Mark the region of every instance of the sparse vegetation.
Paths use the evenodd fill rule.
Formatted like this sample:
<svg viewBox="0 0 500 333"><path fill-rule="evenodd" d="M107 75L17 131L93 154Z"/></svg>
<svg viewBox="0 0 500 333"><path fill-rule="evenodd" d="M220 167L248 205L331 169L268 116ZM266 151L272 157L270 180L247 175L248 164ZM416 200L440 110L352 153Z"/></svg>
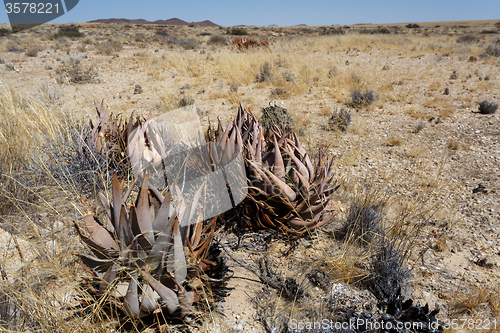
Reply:
<svg viewBox="0 0 500 333"><path fill-rule="evenodd" d="M347 104L350 106L354 108L363 108L368 106L372 104L375 100L375 95L372 91L368 91L364 93L361 92L357 90L355 90L351 92L351 101Z"/></svg>
<svg viewBox="0 0 500 333"><path fill-rule="evenodd" d="M26 51L26 55L30 57L37 57L38 54L41 50L39 46L32 46Z"/></svg>
<svg viewBox="0 0 500 333"><path fill-rule="evenodd" d="M457 42L460 43L468 44L475 43L479 42L479 40L476 36L472 35L464 35L457 38Z"/></svg>
<svg viewBox="0 0 500 333"><path fill-rule="evenodd" d="M235 35L248 35L248 33L246 29L242 28L230 28L232 29L228 29L226 33L228 34Z"/></svg>
<svg viewBox="0 0 500 333"><path fill-rule="evenodd" d="M270 103L269 107L262 108L262 115L260 121L262 125L264 132L268 132L272 130L275 124L279 129L283 129L286 131L293 129L294 121L288 110L280 106L275 103Z"/></svg>
<svg viewBox="0 0 500 333"><path fill-rule="evenodd" d="M328 126L325 128L328 130L339 130L343 132L347 131L348 128L351 123L351 117L352 119L351 112L346 109L342 108L339 110L335 110L328 120Z"/></svg>
<svg viewBox="0 0 500 333"><path fill-rule="evenodd" d="M52 23L0 38L0 208L0 330L54 332L151 331L247 332L260 331L291 332L290 319L327 319L341 322L363 318L408 322L478 318L500 319L497 277L499 270L495 220L498 210L498 122L495 92L499 90L498 60L499 36L483 34L496 22L471 22L371 25L308 27L243 27L250 36L232 36L226 27L83 23L77 26L87 37L53 36L60 26ZM198 116L203 131L212 122L207 137L236 151L211 145L211 161L209 173L222 174L213 168L223 159L225 181L237 173L249 187L243 202L218 217L214 233L211 219L182 227L181 208L167 220L179 220L183 257L188 268L185 283L176 280L186 265L170 260L173 242L167 242L162 275L150 267L152 250L169 230L153 232L154 245L147 240L151 235L132 223L133 240L116 241L121 232L106 230L122 253L83 244L73 226L76 222L82 235L95 242L93 231L87 232L84 215L93 216L102 228L111 228L115 220L115 207L123 207L127 222L161 216L161 197L178 192L171 181L168 187L149 186L132 172L128 132L151 123L168 111L193 104L198 107L174 111L189 111ZM149 179L164 178L161 153L171 148L158 146L153 135L137 138L145 148L134 153L134 165L151 161ZM152 294L147 274L174 292L165 298L174 303L194 294L193 305L169 310L154 292L150 308L142 295ZM72 255L76 252L122 267L106 276L102 266ZM224 270L226 259L236 278L227 280L232 288L220 287L225 277L209 268L214 264ZM114 206L113 173L117 172L122 195L130 189L126 200ZM198 241L213 238L208 257L193 256ZM235 172L233 162L240 148L243 156L242 172ZM216 195L239 195L230 182ZM198 121L185 127L188 133L198 131ZM184 165L196 169L201 162L195 159ZM146 306L136 319L137 304ZM374 189L369 196L360 195L367 189ZM252 308L245 295L256 300ZM425 303L447 309L441 312ZM137 298L132 277L137 280ZM117 41L116 51L108 44ZM44 51L34 52L34 44ZM241 47L230 45L236 39Z"/></svg>
<svg viewBox="0 0 500 333"><path fill-rule="evenodd" d="M212 35L209 40L208 43L208 44L213 45L227 45L228 41L226 37L221 35Z"/></svg>
<svg viewBox="0 0 500 333"><path fill-rule="evenodd" d="M98 76L98 72L94 70L93 65L85 68L81 65L80 60L70 58L55 71L59 76L57 79L59 83L75 83L79 84L90 83L94 82Z"/></svg>
<svg viewBox="0 0 500 333"><path fill-rule="evenodd" d="M73 25L69 25L71 26L61 26L58 31L58 32L53 35L53 38L56 39L60 37L76 38L80 38L85 36L79 31L79 28Z"/></svg>
<svg viewBox="0 0 500 333"><path fill-rule="evenodd" d="M2 28L0 28L0 36L5 36L13 33L12 32L12 31L8 29Z"/></svg>
<svg viewBox="0 0 500 333"><path fill-rule="evenodd" d="M259 73L257 73L255 77L257 82L261 83L264 82L269 81L273 78L273 74L271 72L271 66L267 61L260 69Z"/></svg>
<svg viewBox="0 0 500 333"><path fill-rule="evenodd" d="M118 52L122 50L123 46L121 42L117 40L113 39L109 39L108 41L101 42L96 45L95 47L96 51L100 54L111 55Z"/></svg>
<svg viewBox="0 0 500 333"><path fill-rule="evenodd" d="M491 114L495 113L498 108L498 104L495 103L487 100L483 100L479 105L479 113L484 114Z"/></svg>

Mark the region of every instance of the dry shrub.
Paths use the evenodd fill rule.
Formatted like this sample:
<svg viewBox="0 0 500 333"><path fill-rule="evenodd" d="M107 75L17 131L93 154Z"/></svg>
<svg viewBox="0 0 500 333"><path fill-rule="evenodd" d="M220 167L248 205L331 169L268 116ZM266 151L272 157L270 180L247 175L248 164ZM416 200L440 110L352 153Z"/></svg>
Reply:
<svg viewBox="0 0 500 333"><path fill-rule="evenodd" d="M369 106L370 105L375 101L375 95L372 91L368 91L364 93L363 93L358 90L353 90L351 93L351 101L347 104L350 106L357 109Z"/></svg>
<svg viewBox="0 0 500 333"><path fill-rule="evenodd" d="M327 130L332 131L339 130L343 132L347 131L348 128L351 123L351 115L350 111L343 108L339 109L341 110L335 110L328 120L328 125L324 128Z"/></svg>
<svg viewBox="0 0 500 333"><path fill-rule="evenodd" d="M208 44L213 45L227 45L228 41L227 37L220 35L212 35L208 41Z"/></svg>
<svg viewBox="0 0 500 333"><path fill-rule="evenodd" d="M60 76L56 78L59 83L75 83L79 84L90 83L94 82L98 76L98 72L94 70L93 66L89 66L87 69L83 67L78 59L68 59L60 68L56 69L56 73Z"/></svg>
<svg viewBox="0 0 500 333"><path fill-rule="evenodd" d="M498 105L495 103L487 100L483 100L479 105L479 113L484 114L491 114L495 113L498 108Z"/></svg>
<svg viewBox="0 0 500 333"><path fill-rule="evenodd" d="M454 150L459 150L460 146L461 146L460 142L455 139L450 139L449 141L448 139L447 146L448 148Z"/></svg>
<svg viewBox="0 0 500 333"><path fill-rule="evenodd" d="M403 144L403 140L399 136L392 134L390 135L388 135L388 136L384 141L385 144L390 147L396 146L400 146Z"/></svg>
<svg viewBox="0 0 500 333"><path fill-rule="evenodd" d="M122 43L119 41L114 39L110 39L110 40L98 43L95 47L98 54L101 54L110 55L117 52L121 51L123 47Z"/></svg>
<svg viewBox="0 0 500 333"><path fill-rule="evenodd" d="M469 35L464 35L457 38L457 42L460 43L470 44L479 42L479 38L475 37L477 36Z"/></svg>
<svg viewBox="0 0 500 333"><path fill-rule="evenodd" d="M293 129L294 121L288 110L282 107L275 104L270 103L269 106L262 109L262 115L260 119L264 132L266 133L273 129L273 126L276 126L280 129L290 130Z"/></svg>
<svg viewBox="0 0 500 333"><path fill-rule="evenodd" d="M290 93L282 87L277 87L271 91L271 97L278 98L286 99L287 98L290 96Z"/></svg>
<svg viewBox="0 0 500 333"><path fill-rule="evenodd" d="M43 50L37 45L36 45L27 49L26 54L27 56L32 57L37 57L38 53Z"/></svg>
<svg viewBox="0 0 500 333"><path fill-rule="evenodd" d="M452 318L459 315L468 314L468 315L473 314L477 311L484 311L485 309L481 309L480 306L486 307L495 314L498 314L500 309L499 307L500 301L498 294L494 290L494 288L479 287L475 287L472 289L461 292L456 296L454 301L449 303L450 314Z"/></svg>
<svg viewBox="0 0 500 333"><path fill-rule="evenodd" d="M260 83L264 82L271 81L273 77L273 75L271 72L271 67L269 63L267 61L260 69L258 74L256 74L256 81Z"/></svg>

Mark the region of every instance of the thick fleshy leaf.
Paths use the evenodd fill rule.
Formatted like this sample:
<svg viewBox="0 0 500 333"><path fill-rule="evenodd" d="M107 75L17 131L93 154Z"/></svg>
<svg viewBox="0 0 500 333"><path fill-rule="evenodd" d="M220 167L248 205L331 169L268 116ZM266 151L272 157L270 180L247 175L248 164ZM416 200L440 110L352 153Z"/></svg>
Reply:
<svg viewBox="0 0 500 333"><path fill-rule="evenodd" d="M275 193L275 187L266 174L262 171L260 167L251 161L249 159L248 162L249 164L259 177L262 180L261 189L270 195L276 195L279 193ZM258 184L253 184L251 185L255 186Z"/></svg>
<svg viewBox="0 0 500 333"><path fill-rule="evenodd" d="M272 171L274 175L282 181L286 180L285 179L285 169L283 160L278 143L277 142L276 137L277 136L273 135L274 143L274 163Z"/></svg>
<svg viewBox="0 0 500 333"><path fill-rule="evenodd" d="M183 242L182 242L180 230L177 218L174 223L173 230L173 256L172 258L173 262L167 262L167 268L169 264L173 265L173 270L176 282L181 285L183 284L186 278L187 274L187 266L185 258Z"/></svg>
<svg viewBox="0 0 500 333"><path fill-rule="evenodd" d="M141 303L140 309L146 313L150 313L154 311L158 306L155 293L154 292L150 285L146 284L147 285L143 285L142 292L142 294L140 298L140 305Z"/></svg>
<svg viewBox="0 0 500 333"><path fill-rule="evenodd" d="M132 318L136 318L139 317L140 309L138 294L137 275L137 271L131 272L131 277L127 291L124 300L124 310L127 315Z"/></svg>
<svg viewBox="0 0 500 333"><path fill-rule="evenodd" d="M111 206L109 201L106 197L102 192L99 192L99 196L103 206L106 211L107 215L109 220L112 221L112 215ZM106 226L107 228L110 232L114 232L115 230L113 223L110 224Z"/></svg>
<svg viewBox="0 0 500 333"><path fill-rule="evenodd" d="M122 248L129 246L132 241L133 237L133 235L129 221L128 215L124 204L121 205L121 206L118 230L118 235L119 239L122 243Z"/></svg>
<svg viewBox="0 0 500 333"><path fill-rule="evenodd" d="M157 235L157 238L151 249L148 257L146 260L150 266L152 270L156 270L158 266L161 262L164 254L170 252L169 249L173 243L172 232L176 217L175 210L163 230Z"/></svg>
<svg viewBox="0 0 500 333"><path fill-rule="evenodd" d="M327 202L325 203L323 205L323 203L313 206L309 207L304 211L299 213L299 215L303 220L307 220L312 219L318 214L325 209Z"/></svg>
<svg viewBox="0 0 500 333"><path fill-rule="evenodd" d="M122 194L122 187L119 182L116 173L113 174L112 187L112 197L113 205L112 209L113 217L112 219L115 230L116 229L120 228L119 227L120 212L123 201L121 196Z"/></svg>
<svg viewBox="0 0 500 333"><path fill-rule="evenodd" d="M117 273L116 264L113 264L106 272L103 277L103 281L100 282L99 288L99 292L100 294L104 294L106 292L112 281L114 281L117 275Z"/></svg>
<svg viewBox="0 0 500 333"><path fill-rule="evenodd" d="M300 184L297 184L303 197L306 198L309 196L309 183L307 179L301 174L294 169L296 175L300 182Z"/></svg>
<svg viewBox="0 0 500 333"><path fill-rule="evenodd" d="M286 195L291 202L295 201L297 196L296 195L295 191L288 186L287 184L272 173L265 169L264 170L272 182L280 189L282 193Z"/></svg>
<svg viewBox="0 0 500 333"><path fill-rule="evenodd" d="M99 245L108 248L118 250L119 248L115 241L113 239L109 232L102 226L97 222L95 218L91 213L87 212L84 218L85 223L93 241Z"/></svg>
<svg viewBox="0 0 500 333"><path fill-rule="evenodd" d="M180 228L185 227L190 225L195 212L197 207L198 207L198 204L201 194L205 188L206 182L207 181L204 181L191 199L186 208L185 213L180 224Z"/></svg>
<svg viewBox="0 0 500 333"><path fill-rule="evenodd" d="M79 235L81 240L87 245L95 256L99 259L109 259L113 257L118 257L119 252L115 250L101 246L88 237L84 235L83 234L77 224L75 222L75 227Z"/></svg>
<svg viewBox="0 0 500 333"><path fill-rule="evenodd" d="M141 272L146 282L156 291L163 301L165 306L170 314L174 313L179 307L179 302L177 296L175 292L158 281L145 271L141 269Z"/></svg>
<svg viewBox="0 0 500 333"><path fill-rule="evenodd" d="M153 232L152 221L149 208L149 200L148 181L148 177L146 173L137 201L137 217L138 223L140 230L140 232L145 234L146 239L152 244L154 243L154 237Z"/></svg>
<svg viewBox="0 0 500 333"><path fill-rule="evenodd" d="M78 254L78 255L84 264L91 269L97 272L102 273L106 272L113 264L113 260L100 259L84 254Z"/></svg>
<svg viewBox="0 0 500 333"><path fill-rule="evenodd" d="M181 311L181 317L184 317L189 311L192 307L194 300L195 293L192 291L186 291L184 290L183 292L179 292L178 298Z"/></svg>
<svg viewBox="0 0 500 333"><path fill-rule="evenodd" d="M173 209L172 205L171 204L171 193L172 192L168 191L166 196L163 201L157 214L153 223L152 227L154 231L162 231L165 226L168 223L170 215Z"/></svg>
<svg viewBox="0 0 500 333"><path fill-rule="evenodd" d="M284 150L294 163L296 165L297 169L301 174L304 177L309 181L310 181L310 176L309 172L307 168L295 155L291 150L287 149Z"/></svg>

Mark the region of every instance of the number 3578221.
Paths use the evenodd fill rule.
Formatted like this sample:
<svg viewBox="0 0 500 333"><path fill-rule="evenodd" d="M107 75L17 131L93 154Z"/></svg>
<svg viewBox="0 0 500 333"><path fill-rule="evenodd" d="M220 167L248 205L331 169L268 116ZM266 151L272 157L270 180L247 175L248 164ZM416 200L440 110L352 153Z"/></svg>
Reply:
<svg viewBox="0 0 500 333"><path fill-rule="evenodd" d="M17 14L21 13L40 14L46 14L59 13L59 3L54 4L50 3L5 3L7 15L12 13Z"/></svg>

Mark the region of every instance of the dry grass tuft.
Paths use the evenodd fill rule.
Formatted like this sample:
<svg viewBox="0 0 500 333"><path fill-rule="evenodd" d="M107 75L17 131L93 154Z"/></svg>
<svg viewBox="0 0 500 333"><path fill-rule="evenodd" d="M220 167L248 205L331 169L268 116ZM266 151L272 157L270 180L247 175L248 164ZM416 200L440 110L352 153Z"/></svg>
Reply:
<svg viewBox="0 0 500 333"><path fill-rule="evenodd" d="M500 314L500 299L498 293L494 292L495 288L475 287L471 290L467 290L459 293L449 305L451 318L455 318L460 315L466 314L467 315L471 315L479 312L490 311L496 315Z"/></svg>

